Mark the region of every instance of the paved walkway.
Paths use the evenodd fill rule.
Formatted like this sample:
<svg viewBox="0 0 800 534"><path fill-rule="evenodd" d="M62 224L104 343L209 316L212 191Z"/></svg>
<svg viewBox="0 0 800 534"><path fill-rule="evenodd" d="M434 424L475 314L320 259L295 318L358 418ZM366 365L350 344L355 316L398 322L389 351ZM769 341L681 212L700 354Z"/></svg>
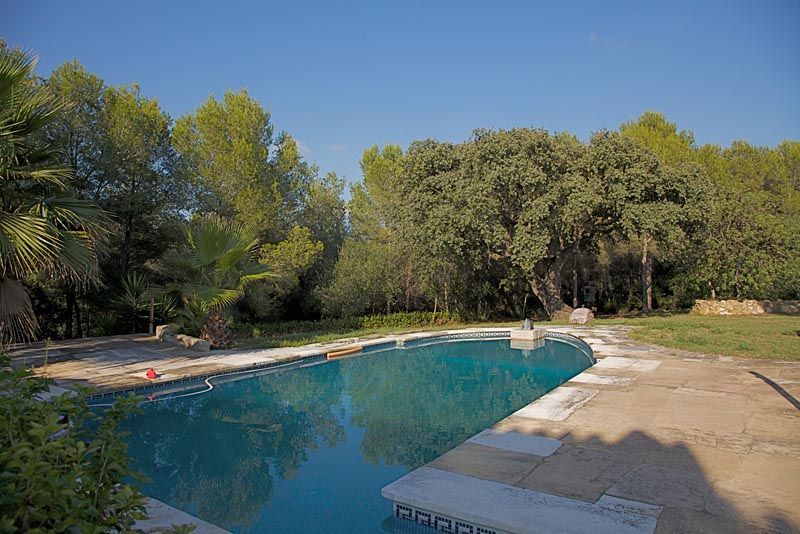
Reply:
<svg viewBox="0 0 800 534"><path fill-rule="evenodd" d="M628 339L629 327L601 327L551 328L581 337L592 346L599 363L574 379L389 487L383 493L400 503L402 495L413 500L419 510L469 517L477 524L493 525L496 532L754 532L800 532L800 363L747 360L691 353L641 344ZM148 382L143 375L150 366L163 374L160 380L322 352L321 347L204 354L166 346L153 339L140 336L53 345L49 350L46 373L63 386L78 383L112 390ZM16 364L43 361L42 349L32 348L12 354ZM470 506L470 498L486 499L504 496L493 506ZM454 501L442 487L460 487L461 498Z"/></svg>
<svg viewBox="0 0 800 534"><path fill-rule="evenodd" d="M211 375L215 373L314 354L318 354L331 344L316 344L298 348L282 348L247 351L219 350L201 352L170 343L160 341L154 336L142 334L32 344L9 352L14 366L36 366L37 372L54 380L58 386L69 388L77 386L91 387L99 392L114 391L186 378ZM145 376L149 368L153 368L159 376L156 380L150 380Z"/></svg>

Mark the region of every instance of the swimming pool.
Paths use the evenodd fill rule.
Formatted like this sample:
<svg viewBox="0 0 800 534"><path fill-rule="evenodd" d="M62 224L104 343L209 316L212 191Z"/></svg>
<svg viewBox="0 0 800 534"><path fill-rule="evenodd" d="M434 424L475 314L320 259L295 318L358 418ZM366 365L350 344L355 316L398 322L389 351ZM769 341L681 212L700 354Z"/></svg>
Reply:
<svg viewBox="0 0 800 534"><path fill-rule="evenodd" d="M350 359L306 361L301 367L219 384L206 394L143 404L143 413L126 422L130 453L139 469L154 480L142 486L144 493L233 532L371 533L391 530L392 504L380 496L381 488L443 453L564 382L591 365L591 359L572 344L547 339L537 350L512 350L508 339L440 342L415 341L401 348L387 348Z"/></svg>

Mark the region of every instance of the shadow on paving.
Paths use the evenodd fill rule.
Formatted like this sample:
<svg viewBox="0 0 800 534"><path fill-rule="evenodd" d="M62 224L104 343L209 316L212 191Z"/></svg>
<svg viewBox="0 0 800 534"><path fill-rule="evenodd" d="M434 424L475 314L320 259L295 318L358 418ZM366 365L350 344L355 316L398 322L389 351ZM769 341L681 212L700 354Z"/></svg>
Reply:
<svg viewBox="0 0 800 534"><path fill-rule="evenodd" d="M768 462L745 450L736 443L711 442L685 443L666 435L658 437L639 431L630 432L618 441L605 441L598 436L582 434L578 437L571 433L561 436L545 431L564 443L550 456L542 457L490 448L466 443L432 462L428 466L592 503L606 495L662 506L656 533L713 532L736 533L766 532L789 533L800 531L800 523L792 511L797 509L797 483L791 472L781 474L779 462ZM502 426L505 431L514 430L513 417ZM515 431L526 432L523 426ZM750 490L751 482L757 489Z"/></svg>
<svg viewBox="0 0 800 534"><path fill-rule="evenodd" d="M114 336L38 342L27 344L19 344L9 348L8 353L14 365L39 366L66 361L99 357L103 354L115 355L118 351L143 350L150 350L145 347L153 346L154 337L144 334Z"/></svg>
<svg viewBox="0 0 800 534"><path fill-rule="evenodd" d="M220 359L229 353L222 351L211 353L201 352L172 343L160 342L154 337L147 334L130 335L43 342L12 347L8 352L13 367L35 368L38 374L54 379L58 386L69 388L80 386L93 388L99 391L111 391L149 384L145 374L149 367L160 369L167 365L176 370L170 378L180 378L189 374L196 375L214 371L220 368L213 361L206 363L210 356Z"/></svg>

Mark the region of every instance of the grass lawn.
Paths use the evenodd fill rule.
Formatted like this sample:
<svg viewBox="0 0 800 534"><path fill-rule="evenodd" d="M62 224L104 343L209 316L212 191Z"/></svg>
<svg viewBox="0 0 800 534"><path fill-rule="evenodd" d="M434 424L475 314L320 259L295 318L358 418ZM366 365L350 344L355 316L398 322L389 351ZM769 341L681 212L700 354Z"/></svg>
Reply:
<svg viewBox="0 0 800 534"><path fill-rule="evenodd" d="M629 337L642 342L701 353L708 353L747 358L800 361L800 317L781 316L709 317L681 314L670 315L623 319L601 319L594 322L597 326L618 324L636 326ZM404 328L382 328L345 331L307 331L300 333L237 339L237 348L244 349L297 346L315 343L324 343L347 338L368 338L394 334L424 331L448 330L471 327L482 327L519 326L519 321L499 323L455 324L439 326ZM568 324L564 322L554 323L536 322L540 326Z"/></svg>
<svg viewBox="0 0 800 534"><path fill-rule="evenodd" d="M665 316L614 320L600 320L595 324L623 324L640 327L631 332L630 338L643 342L701 353L709 353L747 358L800 361L800 317L771 315L767 316L728 316L712 317L683 314Z"/></svg>

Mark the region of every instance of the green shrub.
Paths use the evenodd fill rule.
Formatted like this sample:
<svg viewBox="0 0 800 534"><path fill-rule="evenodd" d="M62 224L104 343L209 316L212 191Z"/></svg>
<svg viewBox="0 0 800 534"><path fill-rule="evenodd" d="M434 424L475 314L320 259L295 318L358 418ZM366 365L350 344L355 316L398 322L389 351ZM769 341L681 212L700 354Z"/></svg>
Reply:
<svg viewBox="0 0 800 534"><path fill-rule="evenodd" d="M202 327L208 314L197 301L196 299L186 299L184 303L184 307L180 309L175 317L175 321L178 333L184 334L197 337L201 334Z"/></svg>
<svg viewBox="0 0 800 534"><path fill-rule="evenodd" d="M309 333L344 333L362 330L370 330L388 328L411 328L435 325L459 324L461 320L459 314L439 312L416 311L414 312L401 312L390 314L380 314L357 317L325 318L318 321L287 321L252 325L240 323L232 325L232 329L237 337L267 337L297 335Z"/></svg>
<svg viewBox="0 0 800 534"><path fill-rule="evenodd" d="M135 520L145 518L145 498L136 484L144 478L131 469L123 434L118 429L119 423L136 410L137 399L133 395L119 400L101 416L95 415L87 406L85 389L72 397L66 394L45 402L37 399L36 394L47 389L48 381L32 376L32 372L22 369L10 369L8 357L0 356L0 532L79 532L83 533L132 532ZM63 416L68 416L69 424L64 424Z"/></svg>
<svg viewBox="0 0 800 534"><path fill-rule="evenodd" d="M400 328L410 328L430 325L434 324L439 325L451 324L461 322L457 314L443 313L438 313L434 315L433 312L421 311L404 312L389 314L373 315L359 317L360 329Z"/></svg>

